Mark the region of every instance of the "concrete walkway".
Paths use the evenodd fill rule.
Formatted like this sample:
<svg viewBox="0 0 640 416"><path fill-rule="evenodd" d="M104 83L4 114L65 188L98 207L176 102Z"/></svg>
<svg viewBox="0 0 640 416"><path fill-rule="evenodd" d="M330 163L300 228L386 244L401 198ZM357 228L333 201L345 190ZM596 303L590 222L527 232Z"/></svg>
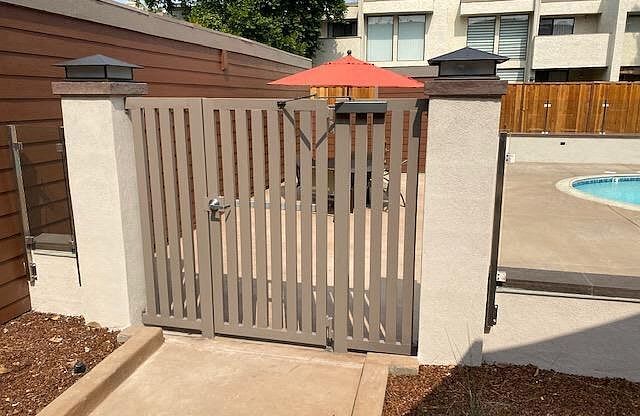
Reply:
<svg viewBox="0 0 640 416"><path fill-rule="evenodd" d="M630 174L640 172L640 165L543 164L539 163L517 163L507 166L505 183L500 262L500 266L536 270L582 273L609 276L615 281L615 276L640 276L640 264L636 254L640 252L640 211L632 211L574 197L556 189L555 184L562 179L585 175L596 175L613 172Z"/></svg>
<svg viewBox="0 0 640 416"><path fill-rule="evenodd" d="M93 411L90 415L137 415L330 415L351 415L366 359L364 354L330 354L320 349L220 338L210 340L193 336L165 335L165 343Z"/></svg>

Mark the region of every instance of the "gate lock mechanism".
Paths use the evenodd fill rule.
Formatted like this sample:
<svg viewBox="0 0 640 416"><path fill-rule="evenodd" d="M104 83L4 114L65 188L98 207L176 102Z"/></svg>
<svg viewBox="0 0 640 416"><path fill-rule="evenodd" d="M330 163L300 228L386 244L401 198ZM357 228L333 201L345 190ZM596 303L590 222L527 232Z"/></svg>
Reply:
<svg viewBox="0 0 640 416"><path fill-rule="evenodd" d="M209 210L213 216L217 215L219 213L223 212L230 207L230 205L225 203L218 198L213 198L215 199L210 200L208 206Z"/></svg>

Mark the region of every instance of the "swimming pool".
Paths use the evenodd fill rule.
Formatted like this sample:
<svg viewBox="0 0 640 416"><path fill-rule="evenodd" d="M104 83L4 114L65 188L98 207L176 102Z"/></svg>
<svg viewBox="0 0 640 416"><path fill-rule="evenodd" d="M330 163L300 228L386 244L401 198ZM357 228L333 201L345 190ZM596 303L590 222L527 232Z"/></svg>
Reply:
<svg viewBox="0 0 640 416"><path fill-rule="evenodd" d="M634 210L640 210L640 175L599 175L596 176L572 178L561 181L557 184L558 189L562 190L574 196L581 198Z"/></svg>

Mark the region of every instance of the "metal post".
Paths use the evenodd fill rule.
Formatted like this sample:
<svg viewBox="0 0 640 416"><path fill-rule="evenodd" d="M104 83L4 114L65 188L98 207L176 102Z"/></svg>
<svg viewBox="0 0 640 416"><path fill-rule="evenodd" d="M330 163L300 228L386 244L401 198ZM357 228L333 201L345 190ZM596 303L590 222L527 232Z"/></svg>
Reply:
<svg viewBox="0 0 640 416"><path fill-rule="evenodd" d="M609 104L607 99L605 99L603 105L602 103L603 110L603 114L601 126L600 130L600 134L605 134L606 117L608 108L609 108Z"/></svg>
<svg viewBox="0 0 640 416"><path fill-rule="evenodd" d="M82 284L78 256L76 240L75 231L72 203L70 191L66 149L64 130L64 126L60 126L59 131L60 145L64 176L65 188L67 199L67 204L71 229L71 241L70 241L72 253L75 253L77 271L78 273L78 283L80 287Z"/></svg>
<svg viewBox="0 0 640 416"><path fill-rule="evenodd" d="M507 132L501 132L499 136L498 157L496 180L492 243L491 252L491 261L489 269L487 299L485 321L485 332L488 333L491 327L495 325L497 321L497 317L498 307L495 303L497 280L500 235L501 229L501 218L503 198L504 174L505 168L506 150Z"/></svg>
<svg viewBox="0 0 640 416"><path fill-rule="evenodd" d="M17 131L15 125L9 125L9 143L14 164L14 170L16 178L16 186L18 194L18 200L20 209L25 246L25 251L27 259L26 270L28 274L30 284L34 287L37 276L36 266L32 259L31 249L33 242L33 238L30 234L29 222L24 188L23 175L21 163L20 152L22 149L22 143L18 141Z"/></svg>

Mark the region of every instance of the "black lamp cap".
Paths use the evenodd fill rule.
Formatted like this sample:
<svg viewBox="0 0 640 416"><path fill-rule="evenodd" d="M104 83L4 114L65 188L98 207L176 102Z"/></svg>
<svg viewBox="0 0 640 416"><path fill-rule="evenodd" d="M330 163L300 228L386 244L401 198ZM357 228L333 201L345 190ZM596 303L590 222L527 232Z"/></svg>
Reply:
<svg viewBox="0 0 640 416"><path fill-rule="evenodd" d="M102 55L98 54L90 56L72 60L70 60L54 64L54 66L64 67L77 66L114 66L119 67L140 68L144 68L138 65L132 64L109 57Z"/></svg>
<svg viewBox="0 0 640 416"><path fill-rule="evenodd" d="M439 64L443 62L462 61L493 61L497 64L505 62L510 59L507 57L486 52L469 47L464 47L464 48L439 56L428 60L429 65Z"/></svg>

